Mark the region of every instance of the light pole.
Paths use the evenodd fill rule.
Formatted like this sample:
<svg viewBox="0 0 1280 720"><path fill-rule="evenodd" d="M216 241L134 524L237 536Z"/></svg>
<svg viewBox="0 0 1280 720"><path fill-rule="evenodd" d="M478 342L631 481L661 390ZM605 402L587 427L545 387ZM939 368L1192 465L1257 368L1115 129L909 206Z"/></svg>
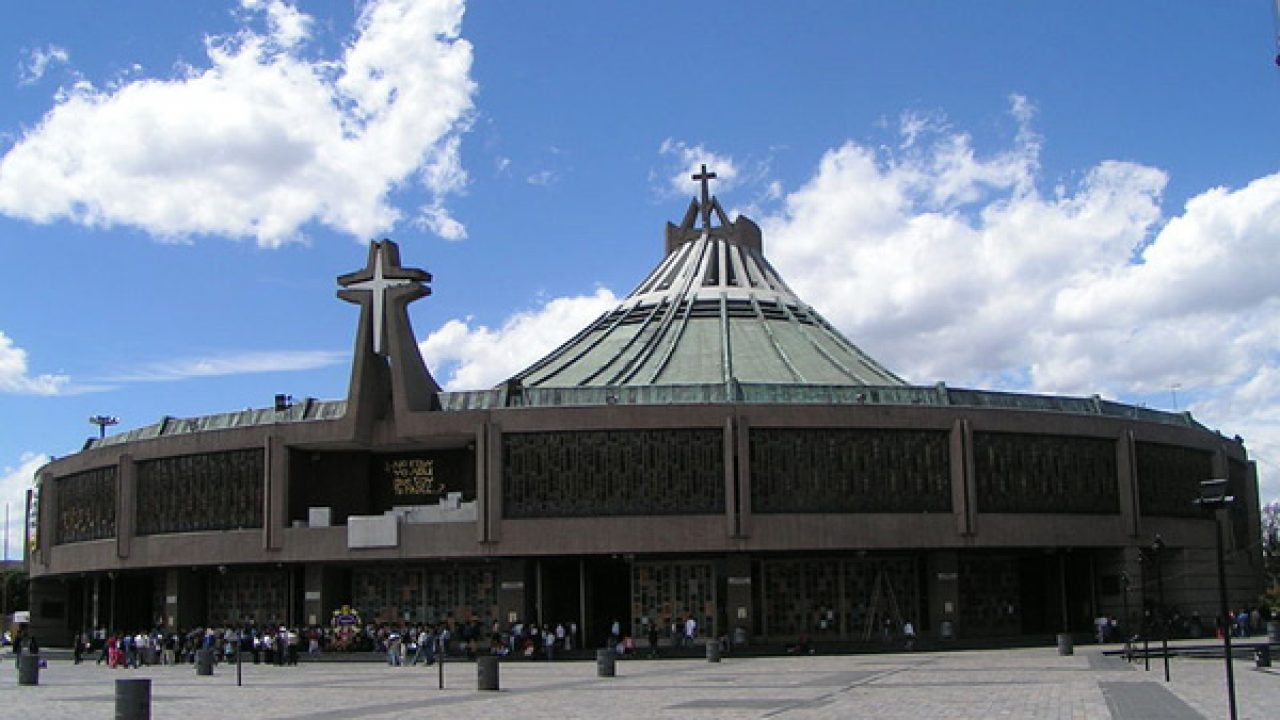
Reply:
<svg viewBox="0 0 1280 720"><path fill-rule="evenodd" d="M1165 678L1166 682L1170 682L1170 670L1168 650L1168 618L1165 609L1163 592L1161 556L1165 546L1161 536L1157 533L1149 550L1156 569L1157 577L1157 590L1158 596L1157 600L1156 619L1161 632L1162 650Z"/></svg>
<svg viewBox="0 0 1280 720"><path fill-rule="evenodd" d="M1202 509L1212 514L1215 524L1215 532L1220 608L1218 624L1222 634L1230 719L1236 720L1237 715L1229 622L1229 604L1227 595L1222 526L1222 517L1234 501L1234 497L1227 494L1227 479L1215 479L1200 482L1201 496L1196 502Z"/></svg>
<svg viewBox="0 0 1280 720"><path fill-rule="evenodd" d="M1123 635L1126 660L1131 662L1132 658L1131 634L1131 621L1129 609L1129 598L1130 578L1127 571L1122 571L1120 575L1120 579L1122 587L1123 609L1123 622L1121 628Z"/></svg>
<svg viewBox="0 0 1280 720"><path fill-rule="evenodd" d="M1150 671L1149 652L1149 612L1147 602L1147 588L1146 584L1147 578L1146 567L1148 563L1148 558L1145 549L1139 548L1138 558L1140 573L1140 605L1142 618L1141 625L1141 634L1143 645L1144 671Z"/></svg>
<svg viewBox="0 0 1280 720"><path fill-rule="evenodd" d="M100 435L99 436L100 439L105 438L105 427L119 424L119 420L116 416L102 415L94 415L89 418L90 423L98 426Z"/></svg>

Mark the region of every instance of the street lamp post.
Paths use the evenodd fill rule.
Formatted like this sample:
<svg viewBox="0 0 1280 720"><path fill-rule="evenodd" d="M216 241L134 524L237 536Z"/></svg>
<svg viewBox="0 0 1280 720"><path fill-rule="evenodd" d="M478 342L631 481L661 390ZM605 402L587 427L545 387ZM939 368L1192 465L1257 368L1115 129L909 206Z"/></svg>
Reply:
<svg viewBox="0 0 1280 720"><path fill-rule="evenodd" d="M1120 575L1123 596L1123 622L1121 628L1123 635L1126 660L1132 661L1131 630L1131 621L1129 609L1129 598L1130 578L1127 571L1122 571Z"/></svg>
<svg viewBox="0 0 1280 720"><path fill-rule="evenodd" d="M1166 683L1170 681L1170 669L1168 649L1168 616L1165 608L1163 592L1161 557L1165 546L1161 536L1157 534L1153 542L1150 550L1157 574L1157 591L1158 597L1157 601L1156 620L1161 631L1162 651Z"/></svg>
<svg viewBox="0 0 1280 720"><path fill-rule="evenodd" d="M1201 497L1195 502L1204 510L1212 514L1215 524L1215 531L1220 610L1218 622L1223 640L1224 656L1230 719L1236 720L1237 714L1230 633L1229 618L1229 603L1227 594L1223 543L1222 516L1234 501L1234 497L1227 494L1227 479L1214 479L1200 482Z"/></svg>
<svg viewBox="0 0 1280 720"><path fill-rule="evenodd" d="M1143 645L1144 671L1150 671L1149 652L1149 632L1150 626L1147 599L1147 576L1146 569L1148 558L1144 549L1139 548L1138 558L1140 571L1140 609L1142 618L1140 631Z"/></svg>
<svg viewBox="0 0 1280 720"><path fill-rule="evenodd" d="M105 428L108 426L113 426L118 424L120 420L116 417L107 415L94 415L89 418L90 423L99 427L99 439L105 438Z"/></svg>

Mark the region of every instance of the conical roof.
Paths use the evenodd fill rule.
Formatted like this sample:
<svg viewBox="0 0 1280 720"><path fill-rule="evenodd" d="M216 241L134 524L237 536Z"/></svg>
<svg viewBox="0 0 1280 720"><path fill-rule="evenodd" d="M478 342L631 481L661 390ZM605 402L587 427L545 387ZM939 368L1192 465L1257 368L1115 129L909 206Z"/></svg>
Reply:
<svg viewBox="0 0 1280 720"><path fill-rule="evenodd" d="M764 257L759 226L742 215L730 223L716 198L708 196L706 181L715 175L704 172L693 177L703 182L702 200L693 199L680 226L667 224L665 258L624 300L547 356L512 378L525 387L558 387L697 384L729 382L836 385L902 385L906 383L853 345L811 307L798 298ZM720 223L712 227L713 214Z"/></svg>

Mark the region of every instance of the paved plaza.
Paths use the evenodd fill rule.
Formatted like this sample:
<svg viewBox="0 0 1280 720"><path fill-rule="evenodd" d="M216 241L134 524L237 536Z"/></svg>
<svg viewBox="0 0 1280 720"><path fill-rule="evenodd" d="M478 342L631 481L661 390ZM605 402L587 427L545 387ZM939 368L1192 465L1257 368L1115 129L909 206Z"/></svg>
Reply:
<svg viewBox="0 0 1280 720"><path fill-rule="evenodd" d="M703 718L1040 718L1069 719L1146 718L1163 720L1228 717L1222 660L1178 658L1172 660L1172 682L1165 684L1160 660L1153 660L1150 671L1104 655L1094 645L1062 658L1051 648L901 654L739 658L727 657L718 665L704 660L620 660L614 678L599 678L595 662L504 662L500 669L500 692L477 692L477 665L460 661L446 666L445 689L439 690L437 668L393 668L381 663L305 663L299 667L243 666L243 687L237 687L234 666L218 666L213 677L198 677L191 666L114 670L89 662L79 665L55 658L41 674L39 687L19 686L11 659L0 671L0 718L75 719L114 717L116 678L143 677L152 679L152 717L160 720L208 717L337 720L348 718ZM1242 659L1235 662L1239 718L1280 718L1280 668L1259 671Z"/></svg>

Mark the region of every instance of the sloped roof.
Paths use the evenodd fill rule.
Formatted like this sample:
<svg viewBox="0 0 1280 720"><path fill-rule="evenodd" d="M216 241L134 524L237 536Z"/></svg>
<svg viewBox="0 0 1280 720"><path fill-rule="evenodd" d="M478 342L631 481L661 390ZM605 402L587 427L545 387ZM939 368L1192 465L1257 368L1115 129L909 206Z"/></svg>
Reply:
<svg viewBox="0 0 1280 720"><path fill-rule="evenodd" d="M526 388L701 384L706 383L764 383L881 386L905 384L901 379L864 353L794 293L763 255L760 227L742 215L730 223L716 198L707 196L704 179L703 200L693 199L680 227L667 223L666 256L630 295L559 348L512 378ZM713 227L713 214L720 222Z"/></svg>

